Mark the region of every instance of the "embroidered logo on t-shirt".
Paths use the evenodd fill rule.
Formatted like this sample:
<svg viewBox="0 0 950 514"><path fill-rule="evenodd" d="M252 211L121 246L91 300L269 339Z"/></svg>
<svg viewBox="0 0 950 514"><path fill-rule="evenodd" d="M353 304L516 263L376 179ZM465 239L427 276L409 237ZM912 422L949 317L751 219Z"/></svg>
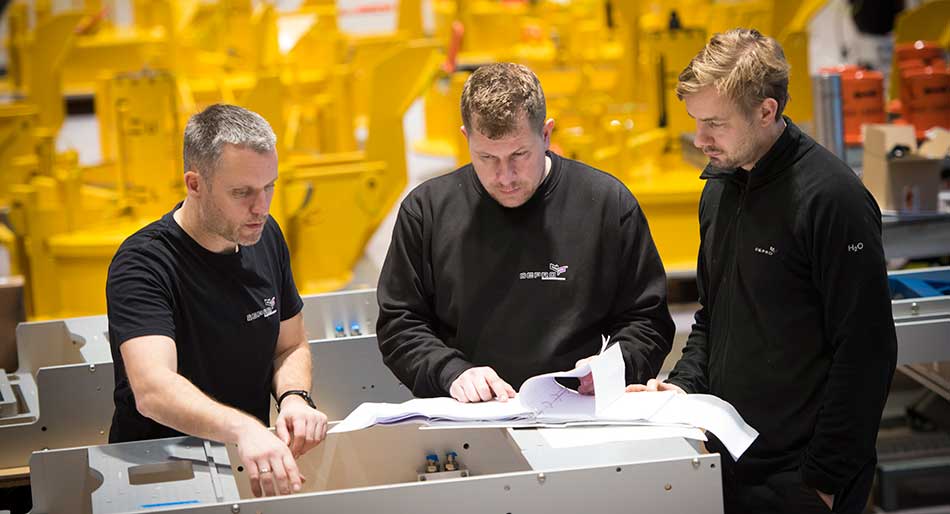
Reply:
<svg viewBox="0 0 950 514"><path fill-rule="evenodd" d="M549 263L549 271L532 271L519 273L519 279L522 280L538 279L545 280L554 280L563 281L567 278L560 276L567 272L568 266L560 266L554 263Z"/></svg>
<svg viewBox="0 0 950 514"><path fill-rule="evenodd" d="M269 317L277 312L276 307L276 297L271 297L263 300L264 308L255 312L246 315L247 322L250 322L262 317Z"/></svg>

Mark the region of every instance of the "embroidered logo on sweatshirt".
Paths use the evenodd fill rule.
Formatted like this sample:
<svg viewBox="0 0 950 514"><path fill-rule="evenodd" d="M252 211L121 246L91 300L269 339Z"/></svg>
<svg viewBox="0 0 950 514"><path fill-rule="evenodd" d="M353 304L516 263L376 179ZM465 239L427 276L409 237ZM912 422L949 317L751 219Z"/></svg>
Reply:
<svg viewBox="0 0 950 514"><path fill-rule="evenodd" d="M246 319L248 323L262 317L266 318L276 313L276 297L271 297L263 299L264 308L253 313L247 314Z"/></svg>
<svg viewBox="0 0 950 514"><path fill-rule="evenodd" d="M768 249L764 249L759 247L755 247L754 250L757 253L765 254L766 255L773 256L776 252L776 251L775 247L771 246L770 245Z"/></svg>
<svg viewBox="0 0 950 514"><path fill-rule="evenodd" d="M553 263L549 263L549 271L532 271L519 273L519 279L522 280L538 279L545 280L554 280L563 281L567 278L560 276L567 272L568 266L563 266Z"/></svg>
<svg viewBox="0 0 950 514"><path fill-rule="evenodd" d="M864 248L863 242L859 242L854 244L849 244L847 247L849 252L854 253L856 253L860 251Z"/></svg>

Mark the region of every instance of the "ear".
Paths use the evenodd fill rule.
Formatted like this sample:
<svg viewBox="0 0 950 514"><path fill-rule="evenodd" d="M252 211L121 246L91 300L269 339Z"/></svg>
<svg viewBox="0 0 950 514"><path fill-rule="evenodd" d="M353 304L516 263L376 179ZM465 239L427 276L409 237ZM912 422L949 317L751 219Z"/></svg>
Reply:
<svg viewBox="0 0 950 514"><path fill-rule="evenodd" d="M773 98L766 98L759 107L759 112L760 118L758 120L761 126L765 127L777 121L776 118L776 114L778 110L778 102Z"/></svg>
<svg viewBox="0 0 950 514"><path fill-rule="evenodd" d="M184 177L184 181L186 188L186 192L188 196L200 196L203 186L201 178L197 171L190 170L185 172Z"/></svg>
<svg viewBox="0 0 950 514"><path fill-rule="evenodd" d="M464 124L461 126L460 127L460 131L463 136L467 139L468 139L468 133Z"/></svg>
<svg viewBox="0 0 950 514"><path fill-rule="evenodd" d="M550 148L551 137L555 123L555 120L552 118L548 118L545 122L542 128L542 136L546 150Z"/></svg>

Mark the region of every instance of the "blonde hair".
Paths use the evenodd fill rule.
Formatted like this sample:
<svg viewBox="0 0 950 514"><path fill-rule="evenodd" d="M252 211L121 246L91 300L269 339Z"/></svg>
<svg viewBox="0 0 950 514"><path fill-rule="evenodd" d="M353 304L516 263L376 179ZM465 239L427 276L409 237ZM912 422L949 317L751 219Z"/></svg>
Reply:
<svg viewBox="0 0 950 514"><path fill-rule="evenodd" d="M737 28L724 33L715 34L704 48L695 56L678 77L676 93L680 100L709 86L714 86L719 93L733 100L746 114L767 98L774 98L778 104L775 116L778 121L788 101L789 66L779 43L772 38L764 36L755 29Z"/></svg>
<svg viewBox="0 0 950 514"><path fill-rule="evenodd" d="M544 94L537 76L529 69L523 65L511 63L495 63L479 67L468 79L464 85L461 97L461 112L464 125L467 131L475 130L491 139L498 139L516 132L522 116L526 115L528 126L541 135L546 115L546 106Z"/></svg>

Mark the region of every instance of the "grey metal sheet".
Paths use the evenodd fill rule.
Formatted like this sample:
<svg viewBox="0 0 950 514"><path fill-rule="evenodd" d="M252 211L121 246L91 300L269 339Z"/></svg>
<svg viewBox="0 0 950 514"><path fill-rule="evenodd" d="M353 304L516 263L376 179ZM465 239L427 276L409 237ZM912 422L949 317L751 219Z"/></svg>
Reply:
<svg viewBox="0 0 950 514"><path fill-rule="evenodd" d="M147 509L152 510L168 507L198 504L209 504L240 499L226 452L218 452L213 458L209 455L212 444L200 439L191 438L181 439L176 438L142 443L122 444L92 447L88 451L88 466L108 479L102 481L92 494L92 509L97 514L115 514ZM190 470L191 478L150 483L131 483L132 468L166 466L170 464L181 464Z"/></svg>
<svg viewBox="0 0 950 514"><path fill-rule="evenodd" d="M313 363L313 393L319 408L332 420L342 420L360 404L366 402L378 402L397 403L412 399L412 394L391 372L383 363L375 335L368 336L312 341L311 348Z"/></svg>
<svg viewBox="0 0 950 514"><path fill-rule="evenodd" d="M346 472L365 486L351 487L339 482L328 490L274 498L238 499L228 484L241 481L227 472L220 455L223 446L185 438L36 453L31 463L35 514L66 512L82 514L129 512L117 507L150 505L147 512L234 513L388 512L393 513L485 513L537 513L722 512L722 500L719 455L697 453L688 442L662 442L659 458L653 460L640 455L633 461L625 461L626 451L598 463L579 463L573 456L542 470L526 468L518 446L505 429L479 428L444 430L420 430L404 425L339 435L338 441L347 446L341 453L319 446L313 464ZM183 489L176 494L128 484L127 467L186 459L199 465L212 459L219 475L223 494L210 496L216 487L204 476L169 486ZM456 447L464 441L472 444L461 462L473 472L472 477L419 483L413 480L414 463L424 451ZM378 477L391 477L395 482L379 483ZM165 500L163 505L141 503L152 500ZM312 477L320 473L303 467Z"/></svg>
<svg viewBox="0 0 950 514"><path fill-rule="evenodd" d="M886 257L890 259L899 258L923 258L950 255L950 214L936 214L932 215L884 215L883 220L883 242Z"/></svg>

